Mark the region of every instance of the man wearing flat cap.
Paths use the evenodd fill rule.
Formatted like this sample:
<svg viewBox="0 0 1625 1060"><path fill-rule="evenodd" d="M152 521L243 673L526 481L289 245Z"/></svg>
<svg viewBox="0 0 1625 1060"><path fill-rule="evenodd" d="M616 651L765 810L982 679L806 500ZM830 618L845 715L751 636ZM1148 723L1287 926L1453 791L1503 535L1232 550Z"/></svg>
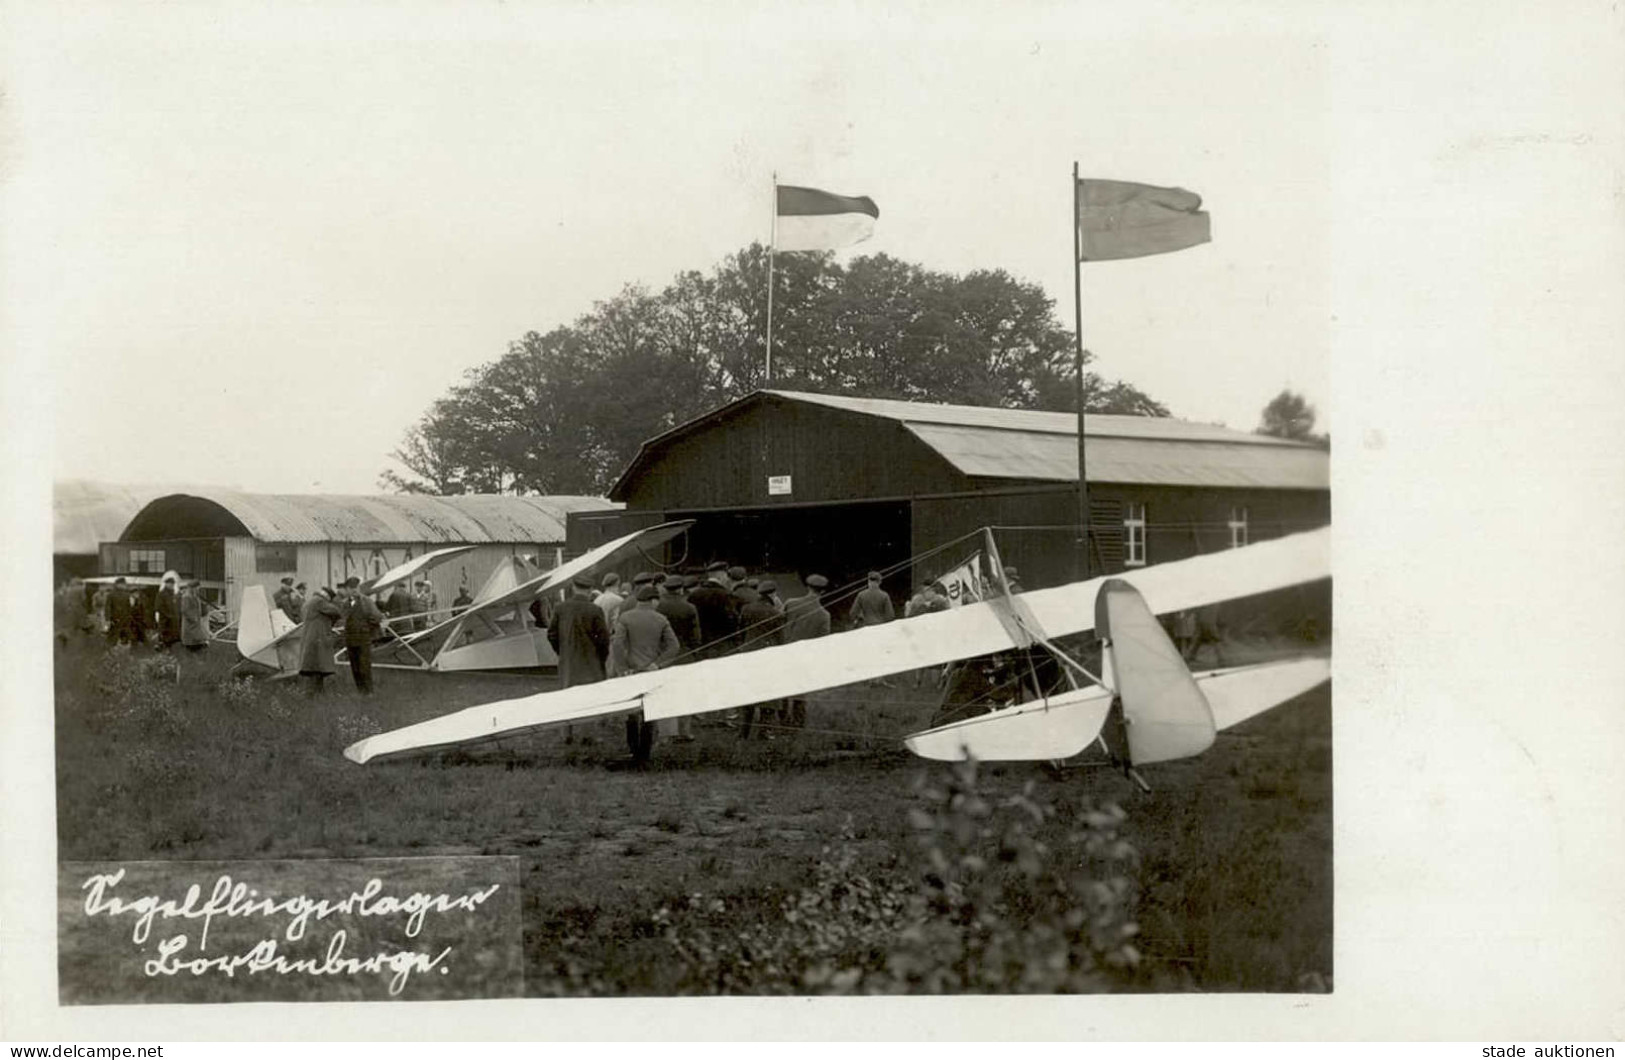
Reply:
<svg viewBox="0 0 1625 1060"><path fill-rule="evenodd" d="M592 583L584 577L573 580L571 595L554 609L547 631L548 640L559 659L558 666L561 688L605 680L605 665L610 645L610 631L603 610L592 601Z"/></svg>
<svg viewBox="0 0 1625 1060"><path fill-rule="evenodd" d="M604 574L602 580L602 590L592 597L591 602L600 608L611 628L627 598L622 592L621 580L618 573L612 571Z"/></svg>
<svg viewBox="0 0 1625 1060"><path fill-rule="evenodd" d="M761 594L764 590L772 592L776 585L770 580L758 582L758 590L754 600L743 605L740 612L741 651L754 651L783 644L785 618L778 608ZM780 700L749 705L743 711L740 739L750 739L754 728L758 737L765 735L757 721L768 722L769 712L780 712Z"/></svg>
<svg viewBox="0 0 1625 1060"><path fill-rule="evenodd" d="M742 567L736 566L730 568L727 572L730 584L730 590L738 609L742 609L746 604L759 601L760 594L748 578L747 571Z"/></svg>
<svg viewBox="0 0 1625 1060"><path fill-rule="evenodd" d="M667 619L678 638L681 649L678 662L688 661L685 657L696 650L701 644L701 630L698 610L681 594L686 581L679 575L671 575L660 586L660 596L655 609Z"/></svg>
<svg viewBox="0 0 1625 1060"><path fill-rule="evenodd" d="M882 624L895 620L895 606L889 595L881 586L882 576L877 570L868 573L866 587L857 594L851 610L850 620L854 629Z"/></svg>
<svg viewBox="0 0 1625 1060"><path fill-rule="evenodd" d="M680 653L680 643L668 620L656 609L659 595L652 585L646 584L638 588L630 605L624 606L614 626L609 657L611 677L655 670L667 665ZM627 716L626 727L628 745L635 761L648 760L655 737L655 724L644 721L639 713Z"/></svg>
<svg viewBox="0 0 1625 1060"><path fill-rule="evenodd" d="M825 636L831 632L831 616L823 604L821 595L828 585L827 579L818 574L810 574L804 579L809 591L805 594L787 601L784 614L784 641L788 643ZM791 697L785 701L785 723L798 728L805 725L807 701L804 697Z"/></svg>
<svg viewBox="0 0 1625 1060"><path fill-rule="evenodd" d="M731 594L726 564L718 560L708 567L706 580L698 587L691 590L687 598L699 615L701 647L696 657L703 659L718 658L732 649L731 639L738 628L738 610Z"/></svg>
<svg viewBox="0 0 1625 1060"><path fill-rule="evenodd" d="M297 625L303 618L293 600L295 579L291 576L285 576L280 579L280 585L273 595L272 603Z"/></svg>

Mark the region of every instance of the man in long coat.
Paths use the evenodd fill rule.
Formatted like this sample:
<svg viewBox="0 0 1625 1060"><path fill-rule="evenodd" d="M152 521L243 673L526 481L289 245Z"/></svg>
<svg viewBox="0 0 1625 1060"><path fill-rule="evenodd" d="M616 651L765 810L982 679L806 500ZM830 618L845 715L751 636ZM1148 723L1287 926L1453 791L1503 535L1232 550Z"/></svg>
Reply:
<svg viewBox="0 0 1625 1060"><path fill-rule="evenodd" d="M179 607L181 619L181 643L190 651L197 652L207 648L210 640L207 624L207 615L211 609L201 595L200 583L196 578L189 582L179 598Z"/></svg>
<svg viewBox="0 0 1625 1060"><path fill-rule="evenodd" d="M124 644L131 642L132 634L133 604L124 577L118 577L107 597L107 640L109 644Z"/></svg>
<svg viewBox="0 0 1625 1060"><path fill-rule="evenodd" d="M412 631L412 623L402 620L413 612L413 600L404 580L396 584L386 599L384 609L391 621L390 629L397 637Z"/></svg>
<svg viewBox="0 0 1625 1060"><path fill-rule="evenodd" d="M805 595L787 601L784 614L784 641L788 643L825 636L831 632L831 615L822 603L821 594L828 584L827 578L813 573L804 580L809 589ZM798 728L805 725L807 702L806 697L791 697L786 700L785 723Z"/></svg>
<svg viewBox="0 0 1625 1060"><path fill-rule="evenodd" d="M181 640L181 619L177 589L178 575L173 572L168 572L164 575L162 585L157 595L156 608L160 650L166 650Z"/></svg>
<svg viewBox="0 0 1625 1060"><path fill-rule="evenodd" d="M372 648L374 640L382 628L383 614L371 599L360 591L358 578L352 575L344 584L346 595L343 616L346 653L357 690L369 696L372 691Z"/></svg>
<svg viewBox="0 0 1625 1060"><path fill-rule="evenodd" d="M743 606L740 613L740 636L743 642L741 650L754 651L783 644L785 616L770 598L776 591L776 583L769 579L758 583L756 599ZM764 735L758 723L759 719L765 722L770 711L776 708L779 714L783 714L782 701L748 705L744 708L740 739L750 739L754 727L758 736Z"/></svg>
<svg viewBox="0 0 1625 1060"><path fill-rule="evenodd" d="M702 642L698 610L682 595L687 580L680 574L667 577L658 587L660 596L655 609L668 620L677 636L681 650L674 663L679 664L693 661ZM692 740L692 718L685 716L676 720L675 738L680 741Z"/></svg>
<svg viewBox="0 0 1625 1060"><path fill-rule="evenodd" d="M71 640L76 643L82 638L91 635L95 630L95 624L86 595L86 585L75 577L70 584L67 602L69 627Z"/></svg>
<svg viewBox="0 0 1625 1060"><path fill-rule="evenodd" d="M299 671L307 685L307 694L314 696L322 694L324 680L336 672L333 659L335 654L333 630L336 623L343 619L343 611L333 602L331 590L321 587L308 599L302 612L301 646Z"/></svg>
<svg viewBox="0 0 1625 1060"><path fill-rule="evenodd" d="M717 561L709 566L705 583L689 592L688 601L698 611L702 646L698 654L701 659L715 658L725 654L734 647L731 640L738 627L738 607L731 594L726 564Z"/></svg>
<svg viewBox="0 0 1625 1060"><path fill-rule="evenodd" d="M559 659L559 675L562 688L605 680L605 665L610 645L610 631L603 612L590 598L591 584L583 579L577 579L573 584L573 595L555 608L547 633L548 639Z"/></svg>
<svg viewBox="0 0 1625 1060"><path fill-rule="evenodd" d="M137 586L128 594L130 601L129 635L131 644L137 647L145 645L148 631L152 624L154 615L152 599L147 595L145 588Z"/></svg>

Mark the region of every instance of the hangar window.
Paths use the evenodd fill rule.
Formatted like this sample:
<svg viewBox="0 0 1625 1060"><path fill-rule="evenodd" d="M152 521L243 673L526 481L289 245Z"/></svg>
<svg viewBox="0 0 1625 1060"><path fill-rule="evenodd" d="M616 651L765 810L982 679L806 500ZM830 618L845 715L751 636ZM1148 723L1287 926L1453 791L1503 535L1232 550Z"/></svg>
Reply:
<svg viewBox="0 0 1625 1060"><path fill-rule="evenodd" d="M128 560L126 569L129 573L144 574L161 574L165 569L165 551L161 549L131 549L128 554Z"/></svg>
<svg viewBox="0 0 1625 1060"><path fill-rule="evenodd" d="M1146 564L1146 507L1144 503L1127 502L1124 507L1124 566L1138 566Z"/></svg>
<svg viewBox="0 0 1625 1060"><path fill-rule="evenodd" d="M1228 524L1230 535L1231 548L1242 547L1248 544L1248 510L1246 506L1231 506Z"/></svg>
<svg viewBox="0 0 1625 1060"><path fill-rule="evenodd" d="M275 573L294 572L296 568L296 554L294 545L276 545L256 543L255 552L255 567L257 573Z"/></svg>

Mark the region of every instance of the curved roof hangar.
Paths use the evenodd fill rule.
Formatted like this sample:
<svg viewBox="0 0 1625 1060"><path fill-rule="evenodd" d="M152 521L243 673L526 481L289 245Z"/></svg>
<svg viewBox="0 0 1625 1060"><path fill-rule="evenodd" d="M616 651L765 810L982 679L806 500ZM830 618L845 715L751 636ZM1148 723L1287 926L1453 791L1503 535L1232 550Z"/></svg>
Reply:
<svg viewBox="0 0 1625 1060"><path fill-rule="evenodd" d="M350 543L564 543L566 518L570 512L608 510L619 506L600 497L566 496L467 495L446 497L407 494L389 495L319 495L260 494L215 489L157 497L146 505L125 526L119 540L129 542L217 536L249 536L267 543L345 542Z"/></svg>

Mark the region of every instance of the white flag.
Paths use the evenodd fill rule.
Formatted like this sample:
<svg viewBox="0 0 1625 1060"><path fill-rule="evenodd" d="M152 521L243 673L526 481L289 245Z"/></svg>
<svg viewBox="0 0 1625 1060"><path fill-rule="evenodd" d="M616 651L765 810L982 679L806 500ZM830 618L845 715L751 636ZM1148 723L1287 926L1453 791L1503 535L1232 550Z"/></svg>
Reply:
<svg viewBox="0 0 1625 1060"><path fill-rule="evenodd" d="M963 564L946 573L939 580L946 590L951 606L957 608L968 602L973 603L981 601L986 595L980 571L981 567L981 555L979 551Z"/></svg>

